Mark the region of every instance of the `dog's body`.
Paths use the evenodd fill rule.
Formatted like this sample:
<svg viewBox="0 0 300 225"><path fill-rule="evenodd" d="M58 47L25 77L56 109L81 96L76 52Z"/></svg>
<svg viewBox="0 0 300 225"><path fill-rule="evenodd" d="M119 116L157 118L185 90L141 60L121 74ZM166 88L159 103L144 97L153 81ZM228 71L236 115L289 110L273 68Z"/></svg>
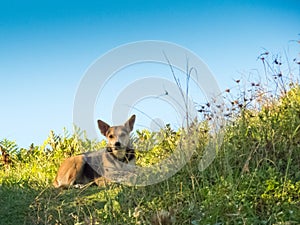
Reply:
<svg viewBox="0 0 300 225"><path fill-rule="evenodd" d="M127 169L126 164L135 164L135 156L134 151L130 146L130 138L129 133L133 130L133 126L135 121L135 115L133 115L124 125L111 127L103 121L98 120L98 126L101 132L107 139L107 148L103 150L94 152L89 152L68 158L61 164L53 184L56 188L63 187L63 188L68 187L74 184L86 184L94 181L97 185L102 185L108 181L105 177L110 177L122 172L122 171Z"/></svg>

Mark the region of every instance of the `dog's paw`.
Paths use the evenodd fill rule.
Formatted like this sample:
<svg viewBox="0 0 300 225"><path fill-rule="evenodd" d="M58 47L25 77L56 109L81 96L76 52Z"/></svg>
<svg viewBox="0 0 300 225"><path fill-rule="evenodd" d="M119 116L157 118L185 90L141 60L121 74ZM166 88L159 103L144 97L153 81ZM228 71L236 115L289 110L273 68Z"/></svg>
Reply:
<svg viewBox="0 0 300 225"><path fill-rule="evenodd" d="M97 186L101 187L105 187L109 184L111 183L107 178L101 177L96 179L94 180L96 181L94 181Z"/></svg>
<svg viewBox="0 0 300 225"><path fill-rule="evenodd" d="M80 189L84 188L85 185L81 184L76 184L72 186L76 189Z"/></svg>

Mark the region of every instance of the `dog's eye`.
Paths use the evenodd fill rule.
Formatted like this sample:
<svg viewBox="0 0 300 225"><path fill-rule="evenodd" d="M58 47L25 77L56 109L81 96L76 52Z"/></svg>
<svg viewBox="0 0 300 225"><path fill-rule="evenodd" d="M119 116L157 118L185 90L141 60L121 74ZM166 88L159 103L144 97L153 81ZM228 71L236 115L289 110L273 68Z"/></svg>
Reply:
<svg viewBox="0 0 300 225"><path fill-rule="evenodd" d="M110 133L109 138L112 139L113 137L112 133L111 135Z"/></svg>

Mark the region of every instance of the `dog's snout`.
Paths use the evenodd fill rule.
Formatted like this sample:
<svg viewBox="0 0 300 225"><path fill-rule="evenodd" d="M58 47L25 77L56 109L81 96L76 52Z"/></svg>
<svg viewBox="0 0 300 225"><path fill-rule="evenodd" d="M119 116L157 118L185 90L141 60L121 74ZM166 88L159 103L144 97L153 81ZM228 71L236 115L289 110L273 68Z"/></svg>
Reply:
<svg viewBox="0 0 300 225"><path fill-rule="evenodd" d="M117 147L121 147L121 143L120 142L116 142L115 145Z"/></svg>

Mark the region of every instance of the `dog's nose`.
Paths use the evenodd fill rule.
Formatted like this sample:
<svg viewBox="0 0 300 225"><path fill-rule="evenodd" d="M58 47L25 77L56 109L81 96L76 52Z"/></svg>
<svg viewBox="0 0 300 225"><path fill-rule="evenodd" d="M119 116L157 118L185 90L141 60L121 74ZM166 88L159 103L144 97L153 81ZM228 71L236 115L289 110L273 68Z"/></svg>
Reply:
<svg viewBox="0 0 300 225"><path fill-rule="evenodd" d="M115 147L121 147L121 143L120 142L116 142L115 145Z"/></svg>

